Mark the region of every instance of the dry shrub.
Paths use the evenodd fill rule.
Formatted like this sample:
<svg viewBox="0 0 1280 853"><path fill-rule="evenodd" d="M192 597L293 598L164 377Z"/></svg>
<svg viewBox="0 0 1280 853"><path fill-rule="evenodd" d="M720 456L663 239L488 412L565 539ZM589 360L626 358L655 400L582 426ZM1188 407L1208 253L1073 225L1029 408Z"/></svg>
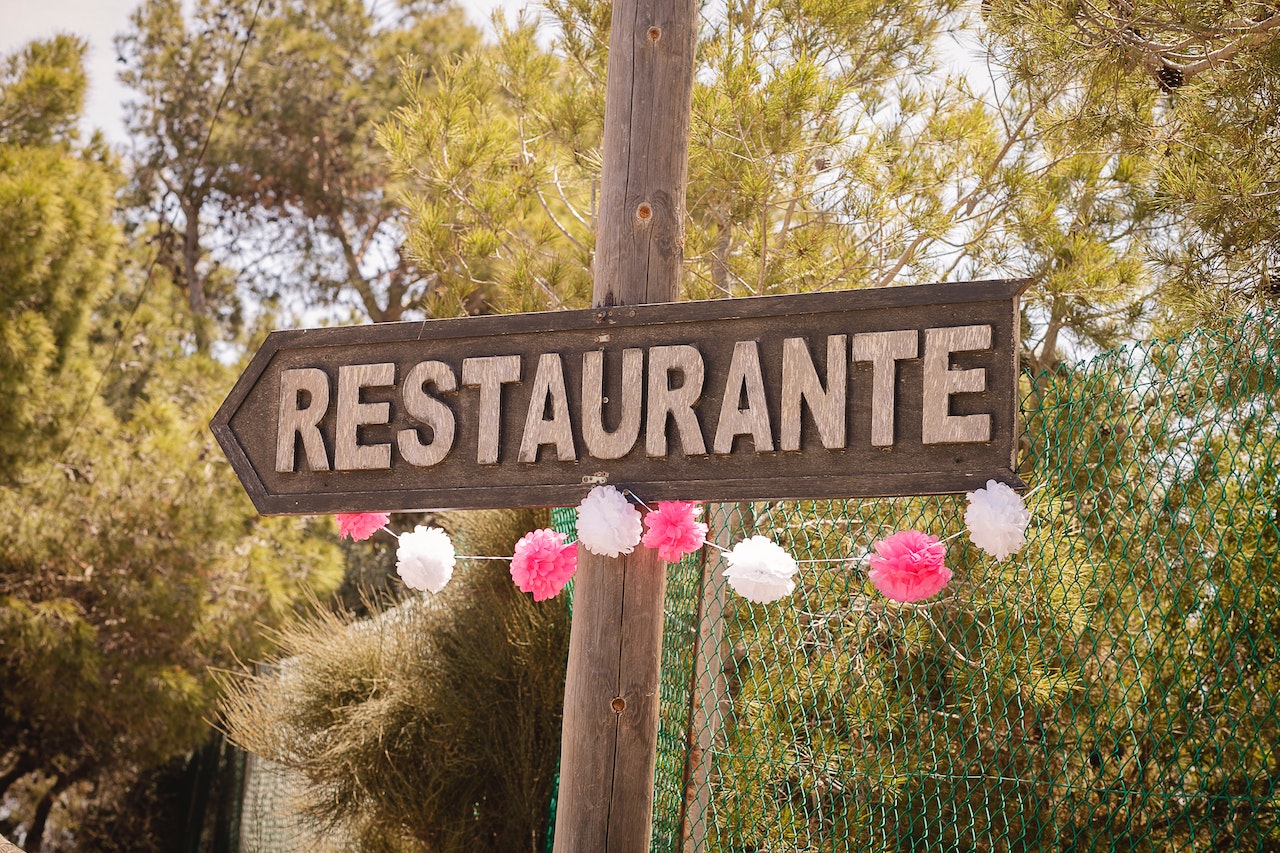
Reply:
<svg viewBox="0 0 1280 853"><path fill-rule="evenodd" d="M281 653L270 674L229 678L222 710L230 738L245 749L297 771L306 781L302 795L303 814L321 831L339 828L369 851L508 852L543 850L558 758L569 617L565 597L537 604L513 587L506 561L460 561L451 584L438 596L409 599L365 621L317 609L281 633ZM546 520L531 512L483 511L441 515L461 555L507 555L519 536Z"/></svg>

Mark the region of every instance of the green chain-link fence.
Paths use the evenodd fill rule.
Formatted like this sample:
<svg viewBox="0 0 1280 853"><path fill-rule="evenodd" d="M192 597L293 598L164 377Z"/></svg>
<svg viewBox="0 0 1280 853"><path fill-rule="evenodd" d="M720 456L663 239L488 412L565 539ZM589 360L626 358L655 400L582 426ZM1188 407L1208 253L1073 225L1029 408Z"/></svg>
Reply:
<svg viewBox="0 0 1280 853"><path fill-rule="evenodd" d="M710 510L724 545L756 532L774 538L802 562L795 593L783 602L759 607L725 592L719 553L670 569L653 850L766 851L1279 851L1280 705L1280 569L1277 565L1280 453L1280 318L1272 313L1226 329L1125 349L1052 374L1025 378L1023 414L1029 438L1022 467L1034 516L1024 551L998 564L960 537L947 544L955 580L939 598L919 605L892 604L876 594L859 559L881 536L909 527L944 536L963 530L964 497L721 505Z"/></svg>
<svg viewBox="0 0 1280 853"><path fill-rule="evenodd" d="M763 853L871 851L1280 851L1280 662L1280 315L1273 313L1228 328L1130 348L1048 375L1025 377L1023 414L1029 439L1022 467L1034 516L1025 550L1000 564L984 556L961 536L947 543L954 582L939 598L920 605L892 604L876 594L859 559L879 537L909 527L944 536L963 531L963 497L715 505L708 511L714 534L724 546L756 533L773 537L802 562L796 592L776 605L751 605L725 589L719 552L669 568L652 851ZM301 849L290 825L290 845L254 838L243 849ZM555 511L554 525L572 533L573 511Z"/></svg>

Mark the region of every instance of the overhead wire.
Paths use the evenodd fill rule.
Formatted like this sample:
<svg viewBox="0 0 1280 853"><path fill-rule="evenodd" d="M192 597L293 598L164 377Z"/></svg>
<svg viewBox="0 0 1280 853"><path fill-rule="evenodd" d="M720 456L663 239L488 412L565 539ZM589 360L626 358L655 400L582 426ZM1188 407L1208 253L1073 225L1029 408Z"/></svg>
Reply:
<svg viewBox="0 0 1280 853"><path fill-rule="evenodd" d="M146 273L107 360L94 386L60 450L55 455L40 485L45 486L54 472L64 464L66 454L73 444L119 355L122 344L131 330L139 310L154 280L155 270L175 230L175 224L168 219L162 219L155 250L146 268ZM183 184L181 194L184 198L190 192L195 176L207 153L211 139L252 38L264 0L257 1L238 53L215 106L194 164Z"/></svg>

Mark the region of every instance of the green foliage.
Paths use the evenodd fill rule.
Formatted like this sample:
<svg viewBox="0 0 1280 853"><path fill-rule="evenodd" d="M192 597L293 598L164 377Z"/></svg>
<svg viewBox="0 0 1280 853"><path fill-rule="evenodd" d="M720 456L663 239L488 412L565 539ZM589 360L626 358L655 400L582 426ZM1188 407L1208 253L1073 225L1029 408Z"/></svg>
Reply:
<svg viewBox="0 0 1280 853"><path fill-rule="evenodd" d="M303 774L308 783L302 795L307 816L321 828L339 827L368 851L543 851L559 749L560 720L568 639L568 606L563 598L536 604L513 587L505 562L461 562L450 585L436 597L412 597L369 620L351 623L322 609L282 630L280 659L264 675L231 678L222 710L231 738L249 750ZM452 513L442 519L462 554L503 554L538 521L532 512Z"/></svg>
<svg viewBox="0 0 1280 853"><path fill-rule="evenodd" d="M1072 109L1062 115L1064 132L1093 147L1148 161L1152 188L1163 211L1163 232L1149 244L1148 257L1167 284L1162 288L1167 324L1239 311L1260 297L1274 296L1275 240L1280 224L1275 203L1277 161L1271 138L1277 119L1277 83L1280 79L1280 26L1271 4L1181 0L1102 6L1090 3L994 2L983 3L998 49L1018 83L1037 85L1046 78L1073 82Z"/></svg>
<svg viewBox="0 0 1280 853"><path fill-rule="evenodd" d="M1027 335L1029 360L1056 364L1064 339L1108 346L1141 315L1150 287L1140 261L1144 227L1152 210L1144 163L1053 132L1069 90L1055 80L997 97L975 91L968 81L937 70L946 33L972 25L958 4L735 1L706 8L693 98L683 292L686 298L711 298L988 277L1033 278L1027 305ZM543 31L526 19L499 25L497 44L481 46L438 68L433 86L421 84L421 63L410 63L403 77L409 102L379 129L412 221L406 248L441 280L430 302L433 314L580 307L588 300L598 184L609 17L602 5L565 0L548 4L552 26Z"/></svg>
<svg viewBox="0 0 1280 853"><path fill-rule="evenodd" d="M942 596L916 605L894 604L875 594L858 559L877 537L906 526L941 534L962 529L963 502L956 498L739 505L732 538L766 532L803 560L794 596L766 607L731 598L725 617L728 700L707 724L715 729L709 810L689 820L716 850L780 849L814 851L1272 850L1276 841L1278 777L1273 748L1280 731L1275 604L1280 598L1280 515L1276 514L1280 360L1273 312L1215 332L1140 345L1042 378L1026 410L1033 436L1025 467L1039 487L1027 500L1035 515L1024 551L999 564L980 554L963 537L948 543L948 563L956 575Z"/></svg>
<svg viewBox="0 0 1280 853"><path fill-rule="evenodd" d="M734 712L725 721L707 837L713 851L779 847L807 851L902 850L925 836L947 850L992 849L986 840L1026 829L1035 819L1035 792L1006 780L1045 776L1042 749L1045 720L1079 680L1078 665L1067 652L1084 632L1091 595L1083 578L1069 574L1079 546L1043 524L1030 530L1029 559L998 565L967 544L951 543L948 562L956 578L942 597L916 605L888 602L866 581L865 565L845 562L869 551L871 541L908 526L942 536L962 527L963 501L953 498L780 504L733 523L770 531L797 559L818 561L802 567L795 594L780 603L761 607L733 597L725 629L738 658L729 687ZM1051 515L1053 502L1043 493L1032 503L1039 516Z"/></svg>
<svg viewBox="0 0 1280 853"><path fill-rule="evenodd" d="M0 139L6 145L46 147L59 143L74 141L78 136L76 122L82 110L87 89L87 79L83 63L86 44L72 36L60 35L49 40L32 42L0 61Z"/></svg>
<svg viewBox="0 0 1280 853"><path fill-rule="evenodd" d="M203 353L244 335L246 294L267 314L300 306L376 319L583 306L589 301L610 6L585 0L550 0L546 28L521 17L484 45L454 6L408 1L376 16L359 0L144 0L118 47L136 100L129 122L138 142L124 243L112 216L118 171L99 143L79 144L84 45L66 36L30 46L0 63L0 675L0 771L31 794L9 826L70 791L106 815L141 775L195 746L218 703L208 670L267 653L261 629L288 616L304 593L334 586L341 562L327 523L256 518L203 426L232 373ZM1065 472L1034 498L1040 520L1025 554L1000 566L953 542L953 592L924 606L886 604L847 566L812 564L789 603L731 609L729 639L739 649L708 831L713 848L943 850L1259 848L1274 821L1276 575L1274 357L1266 341L1244 335L1151 348L1096 373L1041 373L1030 389L1030 470ZM705 298L1001 276L1032 278L1024 306L1024 363L1052 370L1071 345L1106 347L1136 333L1159 299L1166 322L1222 313L1274 291L1277 21L1265 4L987 2L979 7L880 0L730 0L704 7L693 105L683 296ZM541 850L554 771L567 626L563 603L532 604L513 590L500 563L461 567L448 592L356 624L320 612L284 631L286 661L276 674L236 682L225 708L237 739L308 777L311 817L352 830L368 850ZM758 523L804 560L843 557L905 521L938 532L960 529L958 501L763 506ZM955 30L981 34L998 67L990 86L938 71L946 38ZM520 516L449 519L462 552L500 554L531 525ZM389 547L344 552L384 571Z"/></svg>
<svg viewBox="0 0 1280 853"><path fill-rule="evenodd" d="M1269 315L1232 326L1227 334L1203 334L1137 347L1093 366L1089 374L1057 376L1040 413L1042 464L1075 475L1060 486L1073 497L1064 516L1080 539L1089 543L1089 583L1099 591L1089 633L1077 647L1084 683L1060 709L1053 744L1054 787L1048 805L1059 838L1073 838L1076 850L1110 850L1119 841L1149 844L1149 849L1220 846L1230 849L1260 849L1277 823L1273 796L1279 782L1270 753L1280 729L1275 693L1280 673L1274 653L1280 588L1275 465L1277 449L1275 318Z"/></svg>
<svg viewBox="0 0 1280 853"><path fill-rule="evenodd" d="M72 424L89 403L92 379L86 359L85 328L91 311L110 288L114 253L121 237L111 217L112 195L118 184L118 173L99 144L80 149L73 140L86 85L83 64L84 44L66 36L34 44L3 60L4 71L0 76L0 483L12 483L28 472L33 461L61 444Z"/></svg>
<svg viewBox="0 0 1280 853"><path fill-rule="evenodd" d="M964 141L946 151L931 138L958 130L971 106L959 102L955 81L935 77L935 43L956 12L956 4L765 2L730 2L701 42L690 152L689 209L695 225L686 243L692 294L701 298L878 285L893 282L901 272L913 283L937 272L920 268L928 240L914 241L925 230L939 236L951 227L945 189L931 181L931 173L962 169L977 152Z"/></svg>
<svg viewBox="0 0 1280 853"><path fill-rule="evenodd" d="M186 13L178 0L145 0L133 14L131 30L116 42L125 68L121 79L137 93L127 122L141 149L134 176L135 203L151 217L175 222L174 252L166 258L196 320L197 344L206 348L217 334L238 334L243 299L251 296L255 309L318 305L344 305L373 320L394 320L420 304L431 277L399 254L400 232L383 159L373 140L374 128L398 102L396 57L411 48L437 61L475 42L479 36L456 5L401 3L393 13L376 15L360 0L318 4L293 0L201 0ZM225 266L240 270L233 281L219 274Z"/></svg>
<svg viewBox="0 0 1280 853"><path fill-rule="evenodd" d="M34 487L0 490L0 642L5 650L0 669L6 688L0 701L0 752L11 761L32 761L51 773L120 778L192 749L206 737L217 691L209 670L266 650L261 628L288 615L303 590L322 591L333 588L342 572L334 546L315 534L329 527L307 520L258 518L203 425L212 412L203 379L224 386L229 372L222 367L201 377L186 369L153 380L127 423L104 414L80 433L52 476Z"/></svg>
<svg viewBox="0 0 1280 853"><path fill-rule="evenodd" d="M207 737L218 691L209 670L267 650L262 630L292 612L303 593L320 594L336 587L342 568L327 521L259 519L205 426L234 376L233 368L190 352L190 327L176 321L163 269L145 263L159 249L124 240L113 218L118 174L98 143L78 148L74 133L83 96L82 43L65 38L30 46L8 62L0 106L7 134L0 139L0 371L0 661L0 795L14 796L2 830L23 826L30 850L39 849L55 801L91 819L96 809L109 811L141 772L189 752ZM30 113L37 108L59 110L40 119ZM56 835L76 840L64 822Z"/></svg>
<svg viewBox="0 0 1280 853"><path fill-rule="evenodd" d="M583 305L590 295L590 250L594 240L586 208L593 203L599 155L593 151L602 126L603 92L603 67L597 32L581 33L586 22L562 21L576 39L579 62L559 61L538 47L536 26L523 18L512 28L499 21L498 44L469 50L457 61L436 69L434 85L428 86L416 62L405 69L406 105L381 127L379 136L396 174L408 179L400 194L414 224L405 244L421 266L435 271L436 280L426 306L434 317L487 311L524 311Z"/></svg>

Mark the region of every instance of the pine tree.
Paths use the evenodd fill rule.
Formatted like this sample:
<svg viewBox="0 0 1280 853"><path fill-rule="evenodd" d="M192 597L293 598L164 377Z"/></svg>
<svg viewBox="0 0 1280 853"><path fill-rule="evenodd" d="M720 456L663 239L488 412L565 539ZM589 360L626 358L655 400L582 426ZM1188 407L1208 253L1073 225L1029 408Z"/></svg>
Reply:
<svg viewBox="0 0 1280 853"><path fill-rule="evenodd" d="M319 595L337 585L341 567L328 521L259 519L205 427L215 405L232 381L232 368L190 351L189 328L173 321L172 290L154 259L161 247L126 238L114 218L118 173L98 140L81 147L76 138L84 87L83 42L63 37L32 44L4 61L6 75L0 83L0 294L0 390L5 398L0 455L0 738L0 794L8 803L0 832L22 831L28 851L52 836L75 838L72 814L111 806L141 773L190 751L207 738L217 692L210 670L265 651L263 628L283 619L308 592ZM145 850L156 840L137 837L135 850Z"/></svg>
<svg viewBox="0 0 1280 853"><path fill-rule="evenodd" d="M1031 87L998 80L993 95L939 69L939 45L949 30L973 25L952 5L825 2L742 2L707 8L693 106L683 293L686 298L712 298L992 277L1029 277L1028 319L1027 356L1032 363L1054 364L1068 341L1106 347L1142 313L1151 289L1140 260L1152 208L1145 161L1107 152L1054 132L1070 92L1067 80ZM433 86L419 85L420 66L411 65L405 76L408 104L380 129L412 221L406 245L421 266L441 278L432 311L439 314L583 306L589 291L609 17L607 5L562 0L547 7L555 28L547 51L533 21L500 22L497 45L479 47L437 70Z"/></svg>
<svg viewBox="0 0 1280 853"><path fill-rule="evenodd" d="M177 0L145 0L133 14L131 30L117 41L125 82L137 95L128 113L128 128L139 144L133 184L139 214L175 231L174 253L164 259L186 292L199 348L240 331L246 298L257 312L281 309L291 316L315 308L382 321L397 319L420 304L433 282L399 252L401 229L388 190L384 159L374 143L374 128L397 102L396 56L411 49L439 60L475 42L479 36L458 7L409 1L378 17L359 0L318 4L287 0L202 0L187 13Z"/></svg>
<svg viewBox="0 0 1280 853"><path fill-rule="evenodd" d="M1204 321L1236 312L1243 306L1274 297L1275 244L1280 225L1275 203L1277 160L1270 136L1277 120L1276 89L1280 74L1280 21L1272 4L1186 1L1111 4L994 2L984 3L987 19L1016 78L1029 84L1048 78L1074 81L1077 91L1072 110L1064 115L1072 133L1099 148L1150 162L1151 181L1162 210L1164 233L1150 244L1149 257L1161 279L1168 320L1177 326L1180 312Z"/></svg>
<svg viewBox="0 0 1280 853"><path fill-rule="evenodd" d="M83 106L87 83L83 68L84 42L62 35L48 42L35 42L0 61L0 485L14 483L30 473L31 464L66 442L68 431L90 403L93 378L87 358L85 335L91 311L107 292L120 233L111 216L112 196L121 181L118 170L100 139L81 145L76 124Z"/></svg>

